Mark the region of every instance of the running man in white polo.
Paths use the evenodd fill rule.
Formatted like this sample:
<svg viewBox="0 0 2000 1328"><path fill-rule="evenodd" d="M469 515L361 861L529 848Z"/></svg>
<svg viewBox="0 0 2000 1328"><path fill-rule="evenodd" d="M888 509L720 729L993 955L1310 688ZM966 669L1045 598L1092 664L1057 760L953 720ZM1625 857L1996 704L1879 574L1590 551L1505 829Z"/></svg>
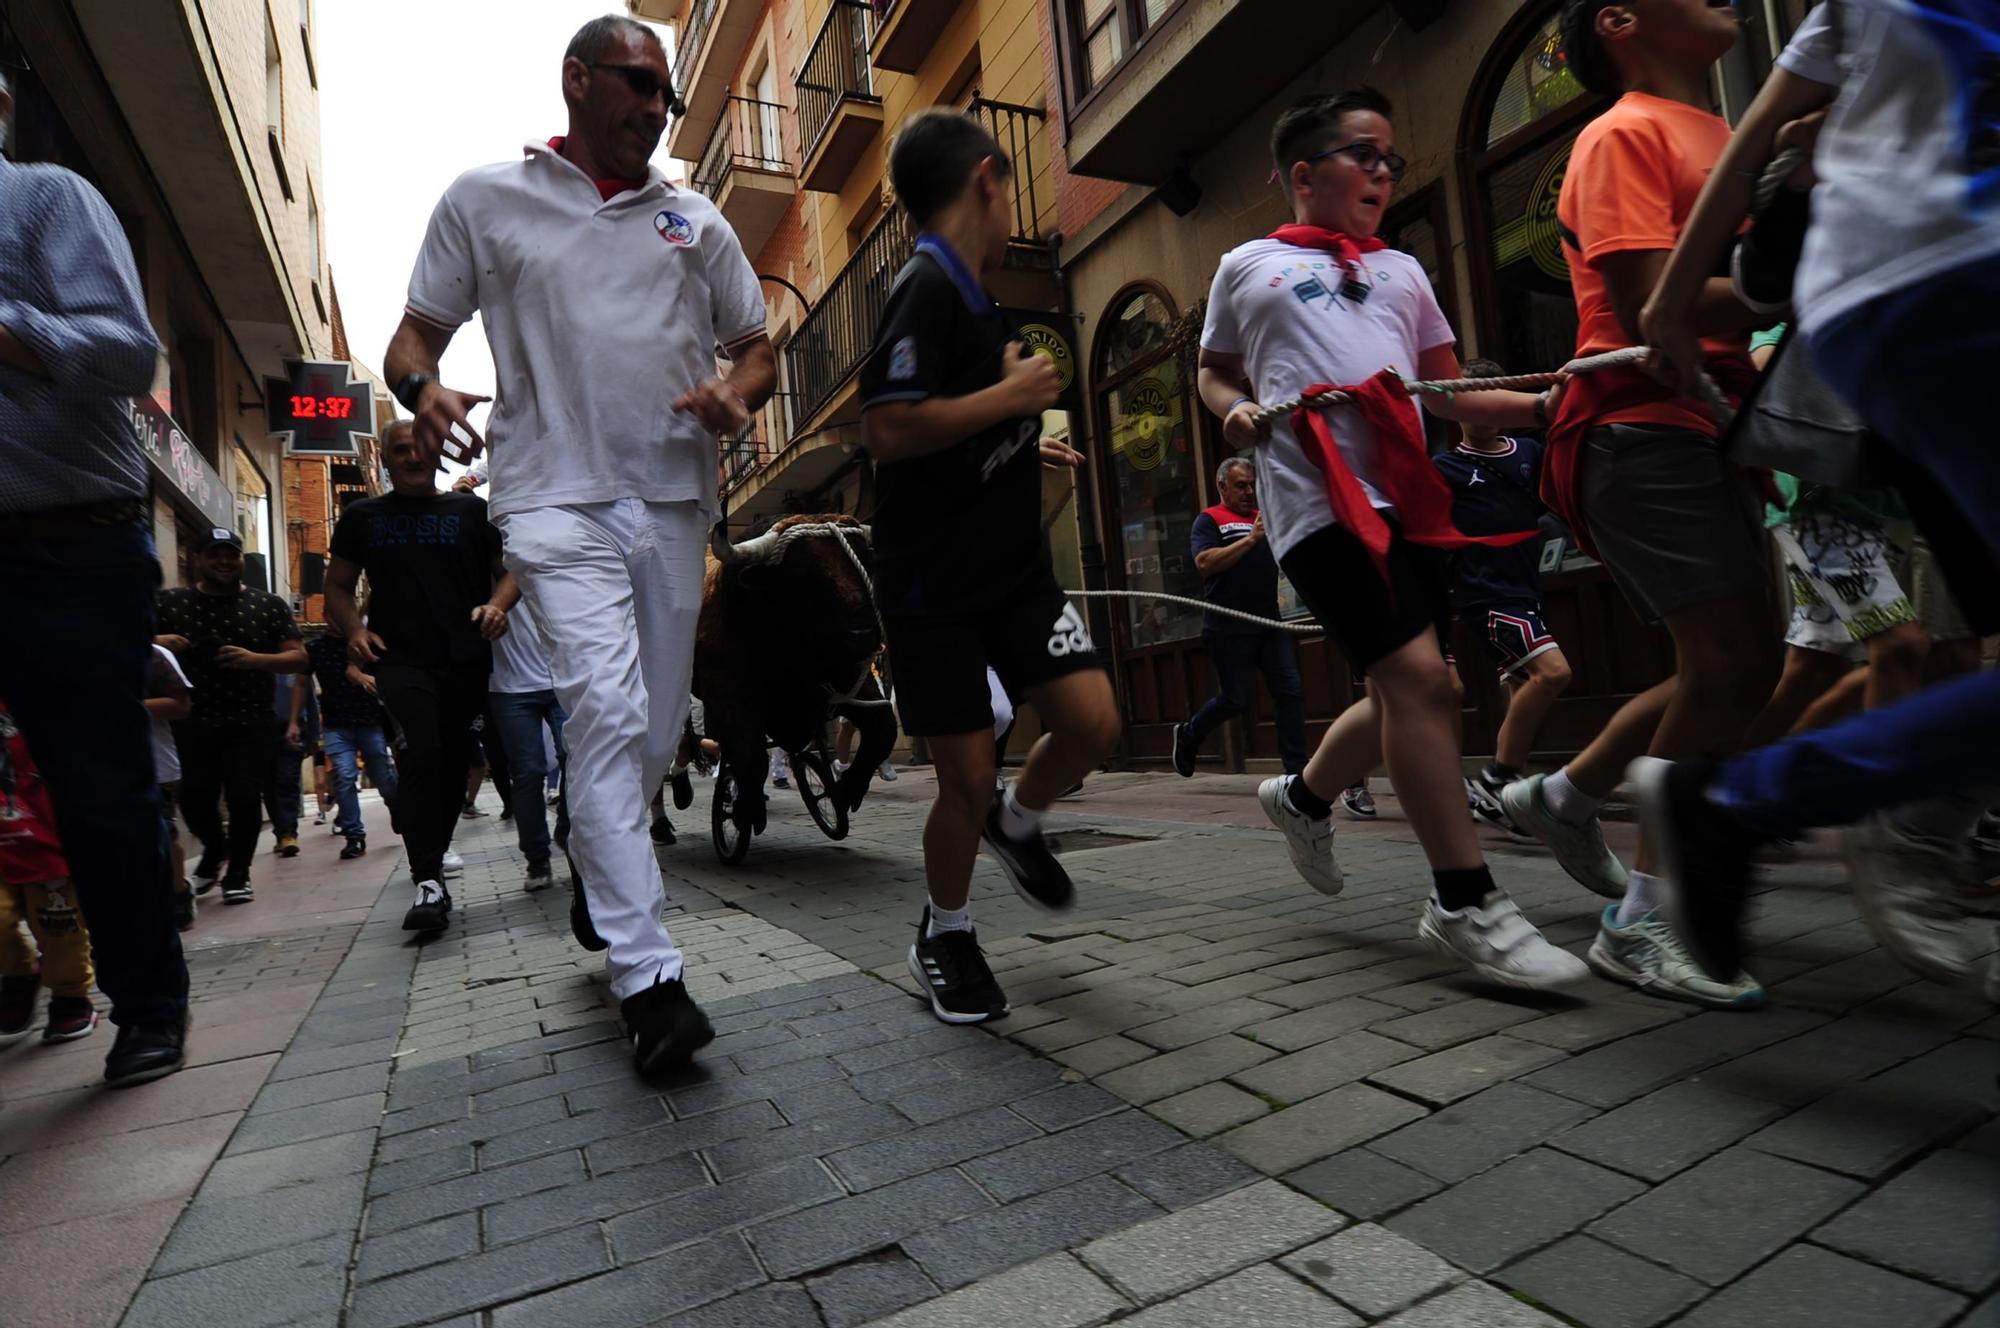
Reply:
<svg viewBox="0 0 2000 1328"><path fill-rule="evenodd" d="M663 887L648 832L647 799L670 767L686 713L708 529L717 516L717 435L742 427L773 390L776 371L758 281L734 234L708 199L676 187L649 165L673 102L668 63L653 31L627 18L609 15L585 25L571 41L560 71L569 124L565 137L528 145L524 160L473 169L453 182L436 208L411 280L406 313L385 356L385 369L428 447L480 449L466 413L483 398L438 384L437 363L458 327L480 312L497 368L497 400L491 414L490 512L503 533L505 558L546 637L557 692L565 710L572 856L642 1073L683 1062L714 1035L681 983L682 957L662 923ZM714 376L718 343L733 363L726 379Z"/></svg>

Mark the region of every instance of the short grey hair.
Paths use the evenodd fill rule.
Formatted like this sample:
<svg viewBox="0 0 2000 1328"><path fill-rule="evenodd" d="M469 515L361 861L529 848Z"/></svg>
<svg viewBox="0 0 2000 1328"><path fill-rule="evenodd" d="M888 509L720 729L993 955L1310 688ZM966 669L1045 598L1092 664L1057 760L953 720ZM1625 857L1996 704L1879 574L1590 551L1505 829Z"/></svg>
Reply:
<svg viewBox="0 0 2000 1328"><path fill-rule="evenodd" d="M1254 478L1255 465L1249 458L1239 455L1234 455L1224 459L1218 466L1215 475L1215 482L1218 489L1225 483L1230 472L1238 467L1252 470Z"/></svg>
<svg viewBox="0 0 2000 1328"><path fill-rule="evenodd" d="M607 14L586 22L573 36L565 52L565 59L577 59L587 64L600 60L619 37L635 35L664 49L658 33L648 25L626 15Z"/></svg>

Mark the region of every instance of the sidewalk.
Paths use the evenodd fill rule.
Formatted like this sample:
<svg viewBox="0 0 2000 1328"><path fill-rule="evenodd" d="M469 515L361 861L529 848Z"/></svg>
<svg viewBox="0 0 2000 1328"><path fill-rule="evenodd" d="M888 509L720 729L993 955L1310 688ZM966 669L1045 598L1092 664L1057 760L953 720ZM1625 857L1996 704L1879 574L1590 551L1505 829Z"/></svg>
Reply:
<svg viewBox="0 0 2000 1328"><path fill-rule="evenodd" d="M192 1047L204 1068L115 1096L88 1089L108 1039L0 1052L0 1323L42 1325L701 1325L1202 1325L1591 1328L2000 1325L2000 1017L1982 1003L1912 979L1872 946L1825 846L1770 871L1757 905L1755 969L1773 989L1773 1008L1746 1016L1693 1011L1598 983L1565 997L1494 991L1463 978L1413 942L1427 872L1381 780L1382 821L1339 829L1348 892L1330 901L1301 886L1239 777L1099 776L1051 818L1080 891L1073 913L1033 913L982 863L974 912L1015 1014L989 1029L940 1026L911 995L902 963L920 901L924 771L873 790L845 842L826 841L784 790L742 867L721 867L708 843L708 784L660 856L692 990L716 1018L718 1041L676 1082L638 1082L594 957L568 938L566 888L530 897L498 819L464 822L453 929L420 947L398 929L410 886L381 829L361 864L334 863L331 840L259 874L256 905L206 912L190 939L203 999ZM1559 944L1587 945L1598 905L1545 857L1487 836L1496 875Z"/></svg>

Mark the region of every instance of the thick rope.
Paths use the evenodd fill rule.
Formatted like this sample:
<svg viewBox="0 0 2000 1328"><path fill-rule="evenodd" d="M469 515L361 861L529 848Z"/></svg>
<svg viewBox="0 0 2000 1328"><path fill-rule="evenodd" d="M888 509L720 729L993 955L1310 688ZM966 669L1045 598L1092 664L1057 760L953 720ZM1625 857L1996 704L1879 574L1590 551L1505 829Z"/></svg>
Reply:
<svg viewBox="0 0 2000 1328"><path fill-rule="evenodd" d="M1251 623L1259 626L1302 634L1319 633L1322 629L1317 624L1289 622L1271 619L1193 598L1159 592L1124 590L1064 590L1065 594L1073 597L1127 599L1167 602L1201 609L1206 612Z"/></svg>
<svg viewBox="0 0 2000 1328"><path fill-rule="evenodd" d="M1648 347L1630 347L1572 360L1559 372L1472 379L1405 381L1404 387L1412 396L1435 395L1450 396L1460 393L1529 389L1556 384L1562 373L1579 374L1640 362L1652 354ZM1350 401L1346 393L1334 392L1296 398L1261 408L1253 418L1260 431L1301 408L1318 409ZM1700 382L1702 399L1718 425L1727 428L1735 413L1714 383L1704 373Z"/></svg>

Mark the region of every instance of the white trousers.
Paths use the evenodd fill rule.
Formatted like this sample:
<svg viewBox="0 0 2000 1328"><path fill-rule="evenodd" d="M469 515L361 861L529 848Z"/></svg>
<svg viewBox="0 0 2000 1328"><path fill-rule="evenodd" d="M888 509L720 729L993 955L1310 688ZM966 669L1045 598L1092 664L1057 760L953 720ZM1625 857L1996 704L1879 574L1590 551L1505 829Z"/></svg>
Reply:
<svg viewBox="0 0 2000 1328"><path fill-rule="evenodd" d="M594 926L606 943L612 993L621 1000L681 974L683 958L661 920L665 898L649 830L649 801L675 756L688 706L695 632L702 596L707 525L694 502L656 503L625 499L605 503L542 508L501 517L505 564L517 579L546 640L557 694L564 708L572 856L582 876Z"/></svg>

